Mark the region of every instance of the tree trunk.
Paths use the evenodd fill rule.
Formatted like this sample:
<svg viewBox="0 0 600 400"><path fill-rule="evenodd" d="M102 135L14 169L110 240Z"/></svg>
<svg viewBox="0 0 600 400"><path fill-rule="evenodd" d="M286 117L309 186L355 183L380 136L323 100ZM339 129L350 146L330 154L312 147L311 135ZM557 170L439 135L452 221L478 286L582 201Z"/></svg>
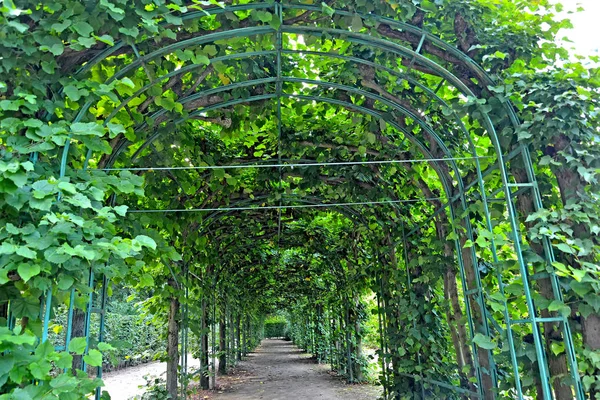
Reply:
<svg viewBox="0 0 600 400"><path fill-rule="evenodd" d="M346 362L345 358L346 358L343 352L343 348L344 350L343 344L342 337L344 330L343 320L341 316L339 316L338 319L339 333L341 334L338 336L337 347L338 347L339 363L340 368L338 369L344 373L345 374L347 373L346 368Z"/></svg>
<svg viewBox="0 0 600 400"><path fill-rule="evenodd" d="M360 319L355 312L354 325L355 340L354 353L357 361L362 361L363 357L362 332L362 328ZM365 381L361 363L356 361L354 364L354 377L357 382L363 382ZM360 297L356 295L354 300L355 306L357 311L360 306Z"/></svg>
<svg viewBox="0 0 600 400"><path fill-rule="evenodd" d="M336 372L341 370L340 364L340 344L339 339L337 319L333 313L332 316L332 331L334 334L333 342L334 348L334 369Z"/></svg>
<svg viewBox="0 0 600 400"><path fill-rule="evenodd" d="M345 311L345 322L344 326L346 345L346 362L347 366L346 368L348 376L348 382L352 383L354 382L354 378L352 362L352 349L351 340L350 311L349 304L350 303L346 302Z"/></svg>
<svg viewBox="0 0 600 400"><path fill-rule="evenodd" d="M237 350L235 340L236 335L235 330L233 313L234 312L230 311L228 320L229 332L229 347L228 351L230 358L230 365L233 367L236 363L236 352Z"/></svg>
<svg viewBox="0 0 600 400"><path fill-rule="evenodd" d="M446 214L444 213L435 220L436 229L439 240L443 243L443 250L447 263L443 281L445 298L449 303L449 307L446 314L456 355L457 363L462 385L473 391L477 390L469 378L474 377L473 362L469 341L463 319L464 316L460 305L457 282L457 274L455 265L452 263L454 254L450 242L446 240L448 232L446 224L449 224ZM465 366L469 366L469 372L465 375L463 370Z"/></svg>
<svg viewBox="0 0 600 400"><path fill-rule="evenodd" d="M249 342L251 334L250 327L250 318L248 315L246 318L244 333L245 331L244 348L244 356L247 356L250 351L249 347Z"/></svg>
<svg viewBox="0 0 600 400"><path fill-rule="evenodd" d="M218 370L219 374L224 375L227 373L227 344L226 323L226 319L225 308L224 306L220 313L219 330L219 355Z"/></svg>
<svg viewBox="0 0 600 400"><path fill-rule="evenodd" d="M73 315L71 323L72 325L71 335L71 339L78 337L85 337L85 326L86 312L82 310L77 308L73 308ZM76 370L82 370L83 366L83 355L73 355L72 366L73 373L76 374Z"/></svg>
<svg viewBox="0 0 600 400"><path fill-rule="evenodd" d="M8 319L8 300L7 300L0 303L0 320L2 319L6 319L7 323L9 322Z"/></svg>
<svg viewBox="0 0 600 400"><path fill-rule="evenodd" d="M482 387L485 400L491 400L495 399L495 389L493 383L491 372L490 352L482 348L477 348L477 356L481 372ZM466 239L464 235L461 235L460 242L461 250L463 258L464 269L468 290L476 288L477 272L475 268L475 261L472 256L470 248L465 248ZM481 309L477 299L473 296L469 296L469 302L473 320L475 323L476 334L479 327L483 327L484 321L484 310Z"/></svg>
<svg viewBox="0 0 600 400"><path fill-rule="evenodd" d="M209 375L208 371L209 359L208 344L209 346L208 337L208 323L207 302L203 297L201 308L202 312L201 319L201 330L200 345L201 349L200 360L200 366L201 370L200 377L200 387L203 389L209 389Z"/></svg>
<svg viewBox="0 0 600 400"><path fill-rule="evenodd" d="M573 392L571 387L568 383L564 384L561 379L569 376L567 357L565 351L557 355L551 350L551 345L553 341L562 342L563 340L560 323L556 322L547 322L543 324L544 330L545 347L550 375L553 379L552 383L555 399L568 399L573 397ZM528 192L517 197L517 209L524 221L528 216L534 213L534 204L532 198L532 194ZM554 299L554 292L552 286L551 278L542 278L537 280L538 289L540 294L547 299ZM526 233L527 240L532 250L540 257L545 258L545 253L543 247L540 243L533 241ZM520 183L525 183L528 181L526 172L523 170L515 170L513 173L516 179ZM545 309L540 312L543 318L555 317L558 314ZM541 382L539 382L539 376L536 375L536 385L538 388L538 398L543 400L543 391L541 391ZM526 232L529 232L533 226L533 222L525 222Z"/></svg>
<svg viewBox="0 0 600 400"><path fill-rule="evenodd" d="M561 196L562 203L566 206L571 202L576 202L580 201L579 194L584 193L586 184L581 178L577 171L568 167L567 161L562 159L563 166L553 168L557 181ZM600 351L600 314L594 312L586 317L582 317L581 321L583 344L587 349L595 352ZM587 225L583 224L573 225L574 237L581 239L592 239L598 246L598 238L592 235ZM569 139L562 135L560 135L554 147L558 151L568 152L570 145ZM590 399L595 399L600 392L596 389L591 388L588 394ZM582 260L594 263L593 259L588 260L584 257L581 257ZM596 375L600 374L600 369L597 369L592 375ZM574 262L570 264L575 268Z"/></svg>
<svg viewBox="0 0 600 400"><path fill-rule="evenodd" d="M387 301L385 309L387 324L386 328L388 337L395 337L401 332L402 328L399 324L400 319L395 315L395 311L398 311L398 304L393 304L397 296L391 290L390 277L388 276L383 285L382 290L382 297ZM400 375L402 360L398 355L400 354L399 347L397 341L390 341L390 357L392 373L392 389L391 393L396 393L397 397L401 395L394 388L402 387L402 381L404 378ZM398 269L398 261L395 247L389 233L386 236L386 241L385 245L389 247L389 263L390 269L394 274Z"/></svg>
<svg viewBox="0 0 600 400"><path fill-rule="evenodd" d="M179 359L178 355L179 327L178 315L180 303L178 297L171 297L168 321L167 350L167 376L166 389L171 399L177 399L178 392L177 387L178 363ZM176 283L170 279L169 283L172 287L176 287Z"/></svg>
<svg viewBox="0 0 600 400"><path fill-rule="evenodd" d="M313 355L320 365L321 359L321 351L320 340L319 317L319 309L320 305L316 305L316 310L313 315L313 332L314 344Z"/></svg>
<svg viewBox="0 0 600 400"><path fill-rule="evenodd" d="M241 361L242 357L242 351L241 330L241 316L238 312L236 319L236 335L237 345L238 343L236 350L236 357L238 361Z"/></svg>

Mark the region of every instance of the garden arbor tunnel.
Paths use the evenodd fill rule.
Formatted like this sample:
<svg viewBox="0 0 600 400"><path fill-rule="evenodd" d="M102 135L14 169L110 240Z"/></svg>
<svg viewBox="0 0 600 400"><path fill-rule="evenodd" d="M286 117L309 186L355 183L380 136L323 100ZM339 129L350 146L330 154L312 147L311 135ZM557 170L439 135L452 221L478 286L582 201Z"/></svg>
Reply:
<svg viewBox="0 0 600 400"><path fill-rule="evenodd" d="M287 2L234 5L181 13L182 27L164 25L171 37L119 42L99 52L68 55L70 64L81 64L77 76L96 74L108 84L130 87L129 97L115 98L98 93L79 111L75 123L102 118L108 127L123 126L111 139L91 141L74 136L64 147L60 174L65 177L81 169L145 175L146 199L112 198L114 204L128 204L130 219L149 222L156 213L175 220L188 236L177 239L191 254L199 250L186 241L190 236L219 239L218 228L232 236L275 242L278 255L304 244L286 237L303 231L300 221L339 213L374 244L380 236L388 240L386 249L403 255L395 267L404 271L409 283L424 271L417 243L425 237L442 242L456 272L471 356L470 382L445 379L427 370L427 354L419 355L425 366L420 373L406 373L391 367L386 395L400 397L392 383L404 375L424 386L451 388L459 398L522 398L535 392L540 399L560 398L565 389L578 399L583 399L571 333L563 315L545 310L536 302L562 299L558 280L551 268L553 257L550 242L544 241L542 254L532 254L522 220L521 195L533 199L530 213L543 207L527 148L510 139L520 124L508 99L494 95L502 86L453 44L446 43L419 26L371 14ZM564 342L564 376L554 376L553 356L548 350L556 329ZM169 266L173 278L192 286L196 280L184 280L181 267ZM383 257L373 251L371 271L382 282L376 271ZM186 273L194 274L195 261L185 254ZM394 292L382 283L379 296ZM219 255L224 265L229 254L227 248ZM50 315L47 311L43 329L48 330ZM483 265L492 265L491 273L482 273ZM91 286L104 278L90 276ZM389 352L398 350L390 343Z"/></svg>

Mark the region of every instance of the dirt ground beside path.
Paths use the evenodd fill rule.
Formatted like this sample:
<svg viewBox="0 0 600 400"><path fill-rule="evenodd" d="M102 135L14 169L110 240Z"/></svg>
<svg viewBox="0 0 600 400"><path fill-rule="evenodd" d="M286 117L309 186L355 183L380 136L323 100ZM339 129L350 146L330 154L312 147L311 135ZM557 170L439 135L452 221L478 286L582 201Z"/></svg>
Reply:
<svg viewBox="0 0 600 400"><path fill-rule="evenodd" d="M340 400L376 400L381 394L380 388L370 385L348 385L341 379L330 374L326 365L319 365L290 342L282 340L273 340L265 339L256 351L250 355L247 360L240 362L230 376L217 378L217 384L221 387L220 391L200 395L197 399L234 400L293 400L297 399Z"/></svg>

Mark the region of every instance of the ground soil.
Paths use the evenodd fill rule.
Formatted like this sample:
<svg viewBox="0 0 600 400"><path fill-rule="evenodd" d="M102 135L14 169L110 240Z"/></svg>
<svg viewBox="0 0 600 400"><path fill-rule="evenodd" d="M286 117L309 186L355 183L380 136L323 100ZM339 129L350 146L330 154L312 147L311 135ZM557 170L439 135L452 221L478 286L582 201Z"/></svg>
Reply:
<svg viewBox="0 0 600 400"><path fill-rule="evenodd" d="M192 396L193 399L229 400L294 400L298 399L339 400L376 400L380 395L380 388L370 385L350 385L345 383L344 379L331 373L327 365L319 364L308 355L304 353L290 342L282 340L263 340L261 346L245 360L241 362L226 376L218 378L218 391L204 391Z"/></svg>

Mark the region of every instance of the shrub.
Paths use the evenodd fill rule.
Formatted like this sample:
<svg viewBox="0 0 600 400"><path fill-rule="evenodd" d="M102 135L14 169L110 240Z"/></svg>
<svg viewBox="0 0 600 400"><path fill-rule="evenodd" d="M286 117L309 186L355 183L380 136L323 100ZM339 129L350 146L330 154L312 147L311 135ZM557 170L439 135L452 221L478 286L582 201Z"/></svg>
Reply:
<svg viewBox="0 0 600 400"><path fill-rule="evenodd" d="M266 319L264 325L264 337L266 338L283 337L287 337L289 329L288 328L288 321L283 317L271 317Z"/></svg>

